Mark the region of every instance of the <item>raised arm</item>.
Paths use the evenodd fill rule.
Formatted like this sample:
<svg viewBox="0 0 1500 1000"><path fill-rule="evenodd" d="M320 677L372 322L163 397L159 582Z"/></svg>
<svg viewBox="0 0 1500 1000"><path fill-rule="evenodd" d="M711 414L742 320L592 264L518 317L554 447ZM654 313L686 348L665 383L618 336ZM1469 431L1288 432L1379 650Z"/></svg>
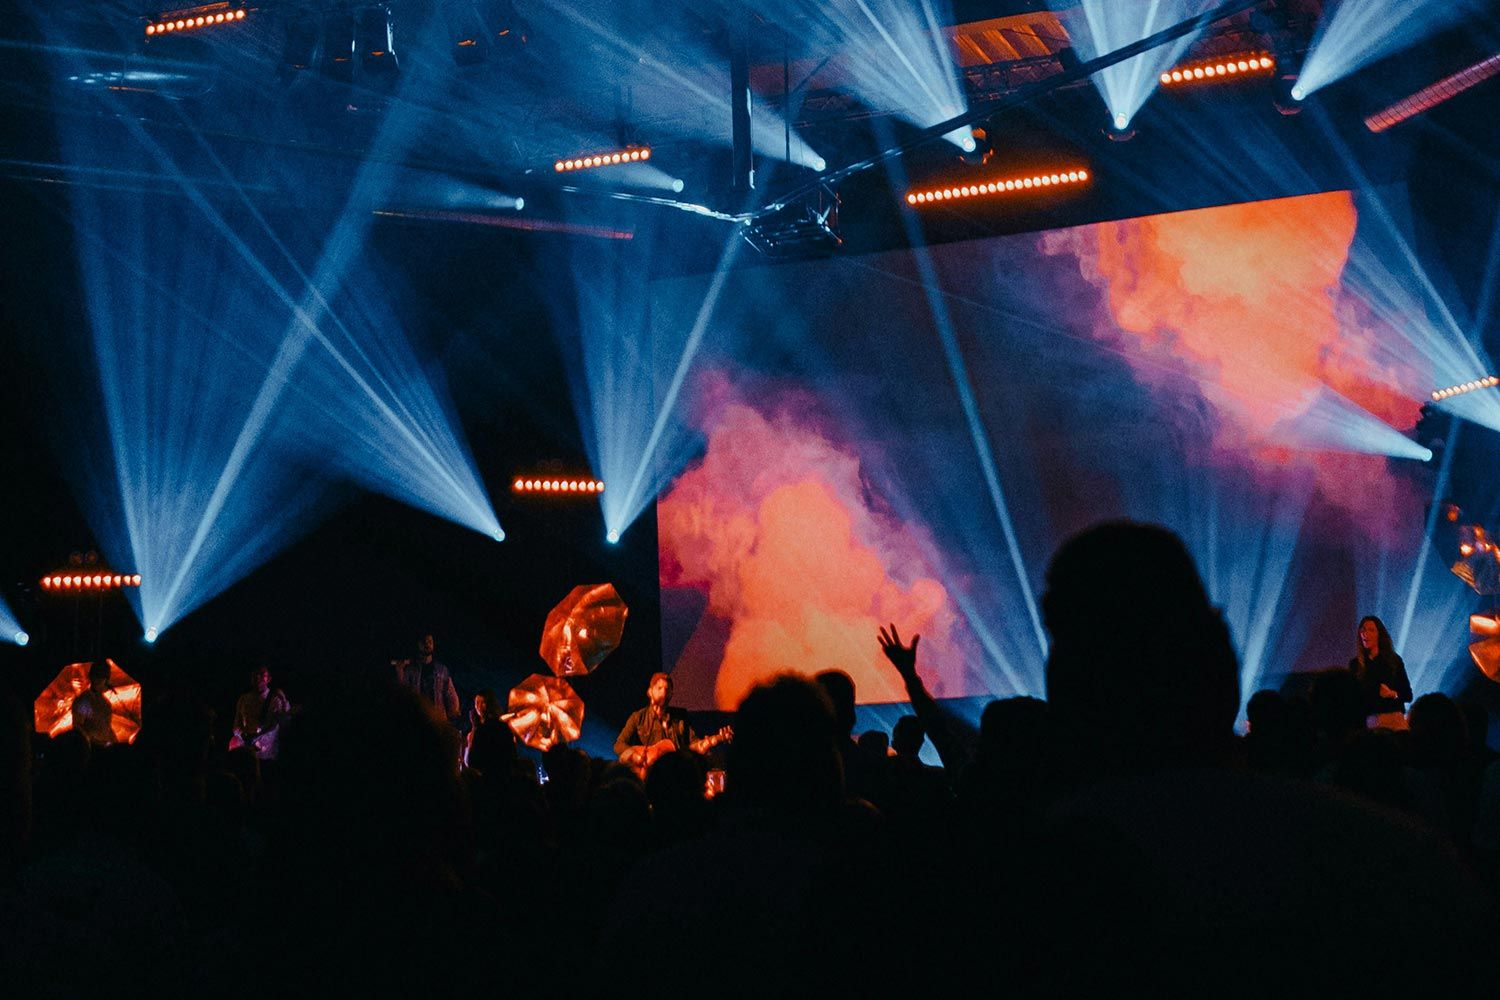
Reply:
<svg viewBox="0 0 1500 1000"><path fill-rule="evenodd" d="M955 731L954 722L950 714L942 709L926 688L916 669L916 655L921 635L913 635L910 645L903 645L896 626L892 624L879 629L878 636L882 651L901 676L914 711L932 742L951 780L956 779L962 769L968 762L970 755L963 741Z"/></svg>

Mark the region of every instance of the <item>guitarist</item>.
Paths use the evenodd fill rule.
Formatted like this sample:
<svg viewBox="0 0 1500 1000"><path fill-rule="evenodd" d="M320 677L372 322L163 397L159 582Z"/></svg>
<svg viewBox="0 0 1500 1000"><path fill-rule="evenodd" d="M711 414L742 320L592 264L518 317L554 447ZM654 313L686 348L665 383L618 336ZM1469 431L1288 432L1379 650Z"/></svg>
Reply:
<svg viewBox="0 0 1500 1000"><path fill-rule="evenodd" d="M236 704L230 750L249 745L261 761L275 760L278 750L278 733L280 726L290 714L290 706L285 694L279 689L272 688L270 668L259 666L250 673L254 689L240 696Z"/></svg>
<svg viewBox="0 0 1500 1000"><path fill-rule="evenodd" d="M728 734L717 734L701 738L695 737L685 711L671 707L672 683L670 675L659 672L652 675L648 687L648 704L630 715L614 745L614 749L621 762L643 771L659 757L671 752L685 749L701 754L726 739Z"/></svg>

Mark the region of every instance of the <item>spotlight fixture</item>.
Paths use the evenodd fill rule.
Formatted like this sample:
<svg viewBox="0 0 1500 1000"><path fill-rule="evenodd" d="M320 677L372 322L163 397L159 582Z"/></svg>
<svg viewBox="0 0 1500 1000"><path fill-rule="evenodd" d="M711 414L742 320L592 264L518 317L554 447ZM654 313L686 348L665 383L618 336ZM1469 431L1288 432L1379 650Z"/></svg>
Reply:
<svg viewBox="0 0 1500 1000"><path fill-rule="evenodd" d="M144 30L147 37L152 37L238 23L245 20L247 13L245 8L232 8L225 2L160 15L156 20L147 22Z"/></svg>
<svg viewBox="0 0 1500 1000"><path fill-rule="evenodd" d="M1184 64L1160 74L1159 81L1163 87L1172 87L1221 82L1253 76L1263 76L1274 72L1277 63L1271 55L1262 52L1227 56L1215 59Z"/></svg>
<svg viewBox="0 0 1500 1000"><path fill-rule="evenodd" d="M155 625L147 628L144 634L144 638L147 643L150 644L155 642L158 636L158 631Z"/></svg>
<svg viewBox="0 0 1500 1000"><path fill-rule="evenodd" d="M1373 133L1382 132L1432 108L1495 76L1500 73L1500 52L1438 81L1364 119L1365 126Z"/></svg>
<svg viewBox="0 0 1500 1000"><path fill-rule="evenodd" d="M601 153L583 155L575 158L557 160L554 164L554 170L560 173L622 164L647 160L651 157L650 147L628 147L628 148Z"/></svg>
<svg viewBox="0 0 1500 1000"><path fill-rule="evenodd" d="M1438 401L1481 389L1500 386L1500 377L1491 375L1433 391L1430 395L1433 401Z"/></svg>
<svg viewBox="0 0 1500 1000"><path fill-rule="evenodd" d="M1043 174L912 191L905 196L909 205L920 206L949 201L1008 194L1042 191L1053 188L1072 186L1087 182L1092 177L1087 169L1074 168Z"/></svg>
<svg viewBox="0 0 1500 1000"><path fill-rule="evenodd" d="M970 137L966 140L963 153L960 158L965 162L974 166L982 166L988 163L994 154L994 146L987 126L977 125L972 127Z"/></svg>
<svg viewBox="0 0 1500 1000"><path fill-rule="evenodd" d="M14 634L13 639L16 645L24 647L29 643L30 635L23 630L17 630Z"/></svg>
<svg viewBox="0 0 1500 1000"><path fill-rule="evenodd" d="M609 530L606 535L606 541L611 544L618 544L620 536L618 532L614 530Z"/></svg>
<svg viewBox="0 0 1500 1000"><path fill-rule="evenodd" d="M98 591L141 586L141 578L139 574L127 574L99 573L90 571L86 573L61 573L44 576L40 582L44 590L88 591Z"/></svg>
<svg viewBox="0 0 1500 1000"><path fill-rule="evenodd" d="M602 481L590 479L542 478L517 477L511 486L514 493L592 494L602 494L606 486Z"/></svg>

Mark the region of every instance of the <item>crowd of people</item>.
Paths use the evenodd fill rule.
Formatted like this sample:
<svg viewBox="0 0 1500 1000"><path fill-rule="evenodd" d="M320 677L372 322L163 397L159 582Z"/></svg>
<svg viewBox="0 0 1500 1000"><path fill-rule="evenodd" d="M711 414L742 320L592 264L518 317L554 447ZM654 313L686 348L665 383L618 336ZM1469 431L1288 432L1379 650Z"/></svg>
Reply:
<svg viewBox="0 0 1500 1000"><path fill-rule="evenodd" d="M1241 700L1237 659L1227 630L1180 539L1154 526L1111 522L1072 538L1053 557L1042 606L1051 641L1044 700L1016 697L989 703L975 732L927 693L917 638L890 626L874 638L904 682L914 710L887 732L854 733L857 690L837 664L814 664L756 687L739 706L721 767L700 752L730 735L698 736L671 703L671 677L656 675L608 760L561 745L545 753L545 782L517 750L492 692L478 694L462 748L452 681L427 644L392 677L295 712L264 670L235 707L233 750L215 745L212 712L186 696L158 704L133 747L91 743L84 731L32 739L23 707L6 706L4 870L0 874L0 969L35 995L103 990L222 990L274 994L330 988L424 995L479 988L637 996L684 988L737 995L934 993L957 988L1040 996L1422 990L1442 997L1485 993L1500 868L1500 765L1485 744L1485 716L1436 693L1415 699L1383 624L1361 621L1351 665L1317 675L1304 699L1262 690L1249 699L1249 736L1233 734ZM1108 605L1095 599L1099 578L1127 581ZM922 763L929 739L943 766Z"/></svg>

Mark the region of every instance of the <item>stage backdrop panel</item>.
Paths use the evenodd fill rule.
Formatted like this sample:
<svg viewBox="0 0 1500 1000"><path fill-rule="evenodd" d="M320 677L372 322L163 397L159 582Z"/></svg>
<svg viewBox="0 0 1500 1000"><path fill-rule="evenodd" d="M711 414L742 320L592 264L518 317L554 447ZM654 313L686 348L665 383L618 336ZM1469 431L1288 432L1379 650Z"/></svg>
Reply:
<svg viewBox="0 0 1500 1000"><path fill-rule="evenodd" d="M1424 558L1424 515L1434 490L1432 466L1399 457L1436 373L1409 338L1430 310L1405 268L1399 227L1388 207L1405 193L1387 190L1366 196L1335 192L847 259L737 268L723 285L674 412L675 430L693 441L658 505L664 653L686 706L733 708L752 684L780 671L848 670L864 703L903 701L905 693L875 643L880 623L921 635L921 667L940 698L1043 694L1046 635L1038 608L1051 552L1069 535L1105 518L1160 521L1183 535L1231 626L1243 660L1245 696L1288 671L1341 663L1352 654L1358 615L1382 614L1422 686L1438 687L1471 597L1436 559ZM709 294L711 275L658 281L651 292L659 379L677 371L680 346ZM1098 601L1108 603L1128 581L1099 579Z"/></svg>

